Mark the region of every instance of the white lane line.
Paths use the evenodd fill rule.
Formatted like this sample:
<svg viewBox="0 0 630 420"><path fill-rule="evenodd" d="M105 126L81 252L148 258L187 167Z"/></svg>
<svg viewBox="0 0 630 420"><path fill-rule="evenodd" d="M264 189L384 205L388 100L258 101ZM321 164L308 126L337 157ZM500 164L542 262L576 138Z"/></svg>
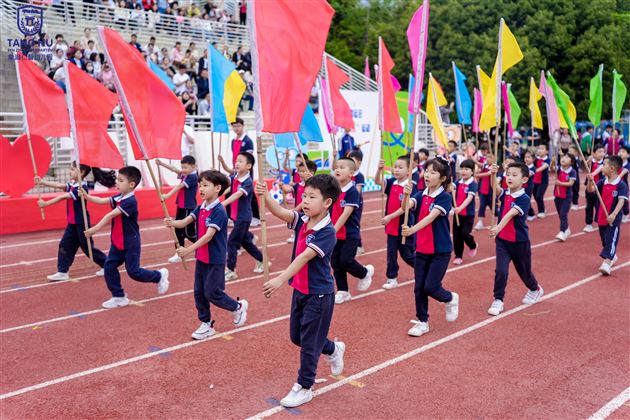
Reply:
<svg viewBox="0 0 630 420"><path fill-rule="evenodd" d="M521 305L497 316L485 319L485 320L437 340L433 341L413 350L356 373L313 392L313 396L318 396L330 392L347 384L395 365L422 353L461 337L523 310L531 308L531 305ZM545 301L581 286L603 276L598 273L564 287L542 297L540 301ZM248 418L257 419L268 417L284 410L280 405L258 413ZM628 261L613 268L614 271L630 265L630 261ZM626 395L622 393L611 402L619 403ZM628 392L630 388L625 391L623 392Z"/></svg>
<svg viewBox="0 0 630 420"><path fill-rule="evenodd" d="M82 377L98 373L129 364L203 343L226 336L275 323L289 318L289 314L278 317L221 333L204 340L196 341L191 341L155 351L76 373L22 388L0 395L0 400L2 400ZM459 337L512 314L530 307L530 305L522 305L497 316L486 320L443 338L427 344L415 350L353 375L314 392L316 396L335 389L349 382L368 375L400 362L435 347ZM584 284L602 276L597 274L550 293L540 300L544 301ZM258 414L255 417L266 417L281 411L283 407L275 407ZM384 291L380 289L354 297L353 299L359 299ZM614 271L630 265L630 260L611 269Z"/></svg>
<svg viewBox="0 0 630 420"><path fill-rule="evenodd" d="M628 387L618 395L611 400L592 415L590 416L588 420L604 420L627 402L630 400L630 387Z"/></svg>

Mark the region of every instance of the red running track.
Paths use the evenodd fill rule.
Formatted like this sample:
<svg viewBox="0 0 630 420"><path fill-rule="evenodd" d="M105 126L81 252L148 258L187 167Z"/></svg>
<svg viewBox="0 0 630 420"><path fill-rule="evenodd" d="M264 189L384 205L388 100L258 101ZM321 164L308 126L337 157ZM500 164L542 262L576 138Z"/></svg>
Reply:
<svg viewBox="0 0 630 420"><path fill-rule="evenodd" d="M188 338L197 325L192 297L192 274L171 263L172 281L168 294L157 300L154 286L135 283L123 275L123 282L131 298L144 303L120 310L100 311L100 303L108 297L103 280L92 276L79 281L47 285L44 275L54 271L58 233L3 237L1 266L21 261L53 259L1 268L0 293L1 392L0 407L3 418L46 417L245 417L259 414L318 417L443 417L582 418L590 416L629 386L628 348L630 343L627 234L622 227L619 268L609 278L597 277L599 242L597 233L577 235L564 244L553 240L559 221L554 215L530 224L535 273L550 298L530 308L519 307L525 289L512 271L506 299L506 316L491 319L484 313L491 301L495 249L486 231L475 233L481 245L479 254L448 273L444 284L461 295L460 319L452 324L445 323L442 306L431 302L431 333L417 339L405 335L414 314L412 283L386 293L380 287L384 280L384 242L378 214L379 200L368 194L363 229L367 254L359 260L377 266L376 280L368 292L359 294L351 282L351 290L357 299L336 308L331 335L347 343L345 379L331 377L323 358L318 371L317 397L309 404L291 411L273 408L294 382L300 353L288 340L289 287L283 287L273 299L263 299L260 276L252 275L253 260L247 255L238 262L239 281L228 283L228 294L249 299L251 311L246 326L234 331L227 312L216 310L218 337L197 343ZM146 245L169 240L168 232L161 229L143 230L143 265L163 264L172 253L170 245ZM289 261L291 245L281 244L290 233L281 227L270 230L272 272L284 269ZM93 275L94 267L84 258L78 258L71 272L76 279ZM583 226L583 211L571 212L570 220L574 233ZM411 279L412 271L403 266L399 280ZM51 242L17 246L21 243L47 240ZM142 228L159 226L159 222L146 222ZM627 412L623 405L612 418ZM100 237L98 244L107 244L107 237Z"/></svg>

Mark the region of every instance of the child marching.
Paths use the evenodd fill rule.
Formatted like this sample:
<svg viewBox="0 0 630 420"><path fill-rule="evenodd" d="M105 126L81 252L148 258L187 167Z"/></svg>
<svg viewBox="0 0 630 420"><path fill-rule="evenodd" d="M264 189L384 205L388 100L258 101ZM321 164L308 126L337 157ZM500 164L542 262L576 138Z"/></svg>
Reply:
<svg viewBox="0 0 630 420"><path fill-rule="evenodd" d="M478 246L472 234L475 216L475 198L477 194L478 188L473 176L474 174L475 165L472 160L468 159L462 162L460 166L460 172L461 178L454 183L455 195L455 206L454 211L457 216L453 218L453 241L455 258L453 262L456 266L462 264L463 258L464 244L469 248L468 256L473 257L477 254Z"/></svg>
<svg viewBox="0 0 630 420"><path fill-rule="evenodd" d="M569 226L568 216L572 202L573 186L577 180L577 175L574 167L575 159L572 155L567 153L560 157L560 166L557 171L557 178L554 190L554 202L560 221L560 230L555 238L563 242L567 240L571 233Z"/></svg>

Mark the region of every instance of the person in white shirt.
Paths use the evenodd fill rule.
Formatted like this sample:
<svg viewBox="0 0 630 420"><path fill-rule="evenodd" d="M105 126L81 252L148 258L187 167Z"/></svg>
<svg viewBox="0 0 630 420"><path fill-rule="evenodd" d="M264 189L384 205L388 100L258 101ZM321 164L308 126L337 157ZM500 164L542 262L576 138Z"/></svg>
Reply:
<svg viewBox="0 0 630 420"><path fill-rule="evenodd" d="M175 94L179 95L188 90L187 89L186 83L190 78L186 71L186 65L180 64L178 68L178 72L173 76L173 82L176 87Z"/></svg>
<svg viewBox="0 0 630 420"><path fill-rule="evenodd" d="M59 48L55 50L55 53L51 60L50 65L50 72L55 72L58 68L63 66L63 63L65 59L65 55L63 49Z"/></svg>
<svg viewBox="0 0 630 420"><path fill-rule="evenodd" d="M94 53L98 53L99 52L95 45L95 44L94 40L90 40L87 42L87 46L84 50L84 56L88 58Z"/></svg>
<svg viewBox="0 0 630 420"><path fill-rule="evenodd" d="M198 109L197 111L200 116L210 115L210 93L208 92L202 100L198 102Z"/></svg>
<svg viewBox="0 0 630 420"><path fill-rule="evenodd" d="M89 28L85 28L84 30L84 34L80 40L82 48L87 48L90 40L94 42L94 38L91 34L91 29Z"/></svg>

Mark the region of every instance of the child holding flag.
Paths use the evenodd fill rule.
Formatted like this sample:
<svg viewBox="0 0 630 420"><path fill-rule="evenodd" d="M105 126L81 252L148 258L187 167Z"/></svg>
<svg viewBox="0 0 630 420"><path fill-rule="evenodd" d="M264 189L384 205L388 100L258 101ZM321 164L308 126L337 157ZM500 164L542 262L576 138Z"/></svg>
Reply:
<svg viewBox="0 0 630 420"><path fill-rule="evenodd" d="M600 179L604 161L605 149L603 145L598 145L593 148L593 152L589 160L590 166L591 172L585 181L586 189L585 196L586 200L585 219L586 224L583 231L590 234L594 229L592 225L595 215L600 204L599 203L597 195L591 183L597 185Z"/></svg>
<svg viewBox="0 0 630 420"><path fill-rule="evenodd" d="M540 218L545 218L545 207L544 198L549 182L549 170L551 161L548 155L547 146L543 144L540 144L537 149L536 158L534 162L536 169L533 179L534 187L533 192L537 207L538 212L537 217Z"/></svg>
<svg viewBox="0 0 630 420"><path fill-rule="evenodd" d="M476 157L475 163L480 169L476 176L479 187L479 200L478 221L474 228L476 230L484 229L484 221L486 208L492 208L492 194L491 185L492 183L490 169L491 163L489 159L489 148L486 144L482 144Z"/></svg>
<svg viewBox="0 0 630 420"><path fill-rule="evenodd" d="M570 236L571 232L569 228L568 216L572 200L573 190L573 186L576 182L577 176L574 168L575 158L568 153L561 156L560 161L560 167L557 171L557 176L556 185L554 189L554 202L560 221L560 230L555 238L563 242Z"/></svg>
<svg viewBox="0 0 630 420"><path fill-rule="evenodd" d="M280 184L280 187L285 194L292 193L294 200L295 210L300 212L301 208L302 197L304 193L305 181L315 175L317 170L317 165L312 161L308 160L297 167L297 176L300 181L291 185ZM294 243L295 236L293 234L287 239L287 243Z"/></svg>
<svg viewBox="0 0 630 420"><path fill-rule="evenodd" d="M453 239L455 259L453 263L459 266L463 261L462 259L465 243L469 248L468 256L473 257L477 254L478 249L478 245L471 233L473 228L475 213L475 198L477 194L478 188L473 176L475 167L474 161L467 159L460 164L460 172L461 178L455 182L453 186L455 190L455 207L454 211L457 216L453 218Z"/></svg>
<svg viewBox="0 0 630 420"><path fill-rule="evenodd" d="M630 172L630 162L628 158L630 154L630 147L624 145L619 152L619 156L622 160L622 167L619 174L623 181L628 185L628 176ZM624 203L623 212L622 223L626 223L630 220L629 215L630 211L630 207L627 199Z"/></svg>
<svg viewBox="0 0 630 420"><path fill-rule="evenodd" d="M360 196L360 204L357 210L359 218L359 223L361 223L362 216L363 210L363 198L362 191L365 185L365 177L360 170L361 164L362 164L363 154L359 148L348 153L348 157L354 160L356 167L356 171L352 177L352 181ZM361 255L365 253L364 249L362 245L362 240L360 237L359 241L359 245L357 249L357 256Z"/></svg>

